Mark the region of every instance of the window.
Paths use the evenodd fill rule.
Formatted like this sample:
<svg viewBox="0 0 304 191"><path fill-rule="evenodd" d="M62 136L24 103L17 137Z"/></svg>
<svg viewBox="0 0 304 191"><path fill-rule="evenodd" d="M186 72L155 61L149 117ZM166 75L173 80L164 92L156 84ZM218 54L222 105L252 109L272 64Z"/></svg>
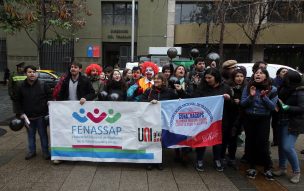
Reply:
<svg viewBox="0 0 304 191"><path fill-rule="evenodd" d="M102 3L102 21L103 25L131 25L132 21L132 4L130 3L122 3L124 2L118 3L111 3L105 2L107 3ZM137 21L137 4L135 4L135 24Z"/></svg>
<svg viewBox="0 0 304 191"><path fill-rule="evenodd" d="M39 72L39 79L43 80L52 79L52 76L48 74L43 72Z"/></svg>

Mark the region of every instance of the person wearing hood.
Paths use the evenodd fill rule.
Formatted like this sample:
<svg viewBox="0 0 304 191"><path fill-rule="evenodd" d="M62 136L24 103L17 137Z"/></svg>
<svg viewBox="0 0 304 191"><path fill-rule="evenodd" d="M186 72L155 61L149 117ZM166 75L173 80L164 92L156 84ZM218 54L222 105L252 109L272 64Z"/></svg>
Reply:
<svg viewBox="0 0 304 191"><path fill-rule="evenodd" d="M279 154L279 170L274 172L274 175L278 176L282 176L287 174L287 160L291 165L293 171L290 179L290 182L297 184L300 180L300 170L299 161L295 147L296 142L299 135L304 133L303 122L304 124L304 85L302 82L301 76L298 72L289 70L283 80L282 86L279 90L279 103L280 107L279 114L279 118L280 120L278 125L279 133L279 148L278 146Z"/></svg>

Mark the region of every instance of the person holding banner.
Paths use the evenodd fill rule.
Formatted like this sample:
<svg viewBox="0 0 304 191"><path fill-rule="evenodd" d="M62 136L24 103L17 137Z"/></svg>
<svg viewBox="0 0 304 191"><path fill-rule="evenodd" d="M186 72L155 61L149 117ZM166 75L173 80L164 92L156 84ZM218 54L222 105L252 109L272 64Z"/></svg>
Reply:
<svg viewBox="0 0 304 191"><path fill-rule="evenodd" d="M163 73L159 73L154 76L154 85L143 93L141 101L145 102L149 102L153 104L157 104L159 102L157 101L165 100L178 99L177 93L172 89L171 88L167 88L167 82L166 78ZM158 169L163 171L163 167L162 163L158 163L160 164L156 164ZM152 170L153 166L152 164L148 164L147 169L148 170Z"/></svg>
<svg viewBox="0 0 304 191"><path fill-rule="evenodd" d="M111 74L107 83L104 89L98 96L100 101L122 101L126 100L126 95L127 85L122 77L122 76L119 70L115 69L114 70L112 74Z"/></svg>
<svg viewBox="0 0 304 191"><path fill-rule="evenodd" d="M230 104L230 100L232 93L232 91L230 87L222 82L221 75L219 71L217 69L213 68L208 68L205 72L203 78L203 79L198 87L196 88L192 94L188 94L184 91L182 89L180 85L178 84L175 85L177 91L181 97L205 97L210 96L223 95L224 100L225 99L223 116L222 123L222 128L227 122L227 104ZM213 154L214 166L217 171L221 172L224 170L221 159L221 144L218 144L213 146ZM196 149L196 158L197 156L196 167L197 171L204 171L204 167L203 160L206 149L206 147L199 147L197 148Z"/></svg>
<svg viewBox="0 0 304 191"><path fill-rule="evenodd" d="M61 89L60 89L58 101L64 101L69 100L74 101L79 100L81 105L85 103L87 99L89 101L90 101L95 99L96 95L92 85L88 78L87 78L81 74L82 66L82 64L74 62L70 65L70 70L67 76L63 81ZM57 164L61 163L61 161L55 160L52 163Z"/></svg>
<svg viewBox="0 0 304 191"><path fill-rule="evenodd" d="M274 111L278 99L277 90L274 86L271 85L271 79L267 70L262 68L260 68L255 71L248 84L244 89L242 95L241 104L245 110L245 119L244 128L246 132L247 139L246 144L248 144L248 156L250 167L247 171L247 178L255 179L257 172L255 167L258 161L260 161L258 157L261 159L264 167L264 175L267 180L274 180L273 174L271 170L272 168L272 161L270 156L269 147L270 120L271 116L271 112Z"/></svg>

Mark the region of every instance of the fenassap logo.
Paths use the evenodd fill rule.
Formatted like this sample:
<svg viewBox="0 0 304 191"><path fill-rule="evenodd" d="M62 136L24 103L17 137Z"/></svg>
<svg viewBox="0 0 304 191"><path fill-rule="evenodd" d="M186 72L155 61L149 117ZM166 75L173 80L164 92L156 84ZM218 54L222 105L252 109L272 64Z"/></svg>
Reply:
<svg viewBox="0 0 304 191"><path fill-rule="evenodd" d="M77 120L78 122L83 123L88 122L86 121L90 120L95 123L99 123L103 121L104 120L111 124L117 122L121 117L121 113L118 112L114 114L114 110L109 108L108 113L104 112L101 112L98 108L94 108L93 113L94 111L94 114L90 112L85 112L87 111L83 108L82 107L79 111L79 113L77 112L73 112L72 114L73 118Z"/></svg>

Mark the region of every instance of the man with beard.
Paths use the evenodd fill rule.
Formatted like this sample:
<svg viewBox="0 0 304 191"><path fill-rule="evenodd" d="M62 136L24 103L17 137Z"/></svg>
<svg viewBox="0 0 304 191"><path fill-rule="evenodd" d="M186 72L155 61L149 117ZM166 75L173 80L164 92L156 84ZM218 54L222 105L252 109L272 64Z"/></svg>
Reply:
<svg viewBox="0 0 304 191"><path fill-rule="evenodd" d="M51 98L51 91L49 87L45 84L37 79L36 67L31 65L24 68L24 73L26 74L26 78L20 85L17 91L16 98L16 115L22 117L26 122L27 131L28 139L28 148L29 150L24 160L28 160L36 156L36 138L35 138L37 129L40 137L41 144L41 148L43 153L43 158L46 160L50 159L50 156L48 146L47 124L45 120L45 116L48 115L48 108L47 103Z"/></svg>
<svg viewBox="0 0 304 191"><path fill-rule="evenodd" d="M95 91L93 88L91 83L88 78L87 78L81 74L82 66L81 64L74 62L73 62L70 67L70 71L66 78L64 80L62 84L62 86L59 93L59 97L58 101L62 101L69 100L74 101L79 100L81 105L88 101L94 100L96 96ZM62 162L58 160L54 160L53 163L58 164Z"/></svg>

